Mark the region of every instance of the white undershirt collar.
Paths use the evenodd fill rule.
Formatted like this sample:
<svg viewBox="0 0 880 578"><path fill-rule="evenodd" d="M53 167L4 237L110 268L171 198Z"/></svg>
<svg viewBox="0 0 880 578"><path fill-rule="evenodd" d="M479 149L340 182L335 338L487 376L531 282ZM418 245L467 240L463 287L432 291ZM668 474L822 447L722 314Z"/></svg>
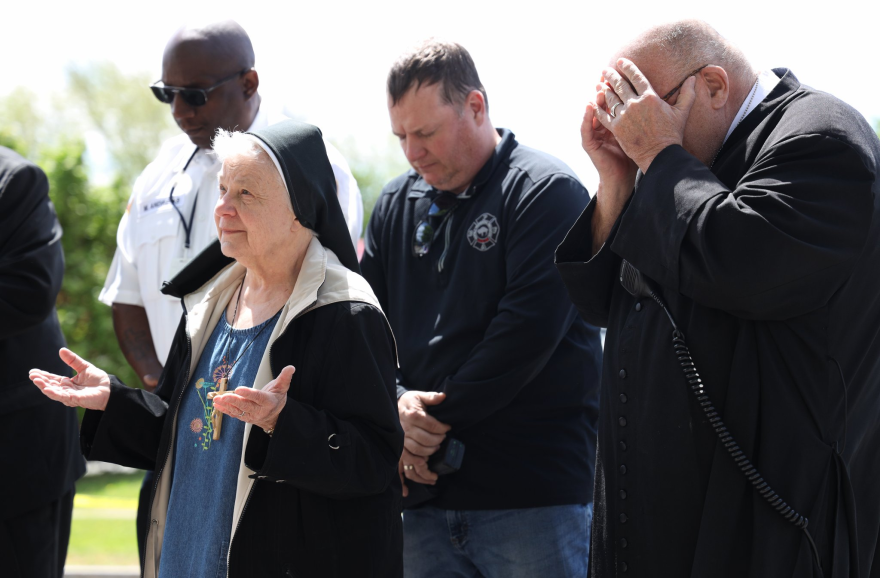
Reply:
<svg viewBox="0 0 880 578"><path fill-rule="evenodd" d="M757 84L753 98L750 91L734 118L729 128L725 137L724 142L728 139L737 126L752 112L757 108L758 104L764 100L781 80L771 71L763 71L758 75Z"/></svg>

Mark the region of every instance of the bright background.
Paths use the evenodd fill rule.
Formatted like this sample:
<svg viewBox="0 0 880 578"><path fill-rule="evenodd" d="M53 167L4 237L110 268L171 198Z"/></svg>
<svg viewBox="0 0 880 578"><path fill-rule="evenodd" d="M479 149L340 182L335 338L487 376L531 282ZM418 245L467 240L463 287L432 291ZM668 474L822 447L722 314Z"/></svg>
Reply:
<svg viewBox="0 0 880 578"><path fill-rule="evenodd" d="M65 66L109 59L126 73L147 71L158 80L164 43L182 22L231 16L242 24L254 41L263 94L323 129L336 142L347 140L364 149L387 147L389 130L384 89L385 74L398 53L429 35L459 41L471 52L488 92L494 124L512 129L522 143L550 152L568 163L594 192L597 178L579 144L579 126L585 104L593 95L598 74L615 48L649 25L678 18L702 17L741 47L758 67L790 67L802 82L835 94L855 107L874 124L880 116L880 75L876 72L878 4L849 5L826 3L725 2L580 2L545 0L538 2L486 2L449 0L441 2L309 2L213 1L191 2L156 0L149 2L54 2L6 3L0 47L4 62L0 96L20 84L46 96L65 83Z"/></svg>
<svg viewBox="0 0 880 578"><path fill-rule="evenodd" d="M833 93L853 106L876 126L880 117L880 75L876 72L878 5L745 2L595 2L412 2L264 2L260 1L42 2L8 2L3 5L0 35L3 73L0 77L0 141L9 137L46 170L63 228L67 270L58 305L59 317L70 347L135 386L137 381L118 352L108 308L96 301L115 247L115 230L134 177L151 156L170 118L168 107L150 99L146 85L161 74L161 56L167 40L183 22L232 17L244 26L254 42L265 101L321 127L346 155L364 189L367 213L383 182L406 165L388 126L384 83L388 67L404 49L431 35L461 42L472 53L489 96L494 125L512 129L521 142L559 157L577 172L591 192L598 180L579 144L579 127L586 102L593 97L598 74L617 47L651 24L687 17L703 18L743 49L758 68L790 67L803 83ZM140 474L91 476L79 482L69 564L137 565L133 523ZM119 146L135 155L118 155ZM127 78L114 77L115 68Z"/></svg>

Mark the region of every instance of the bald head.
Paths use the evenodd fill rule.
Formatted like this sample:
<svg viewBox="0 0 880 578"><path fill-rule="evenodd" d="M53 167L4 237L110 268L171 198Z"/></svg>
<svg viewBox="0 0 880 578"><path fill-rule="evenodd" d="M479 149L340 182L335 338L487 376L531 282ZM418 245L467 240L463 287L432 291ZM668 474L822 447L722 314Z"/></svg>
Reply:
<svg viewBox="0 0 880 578"><path fill-rule="evenodd" d="M619 50L615 58L624 57L634 61L646 74L661 95L660 87L674 86L687 74L704 65L710 64L724 68L734 85L743 84L748 87L754 82L755 72L745 56L736 46L723 37L706 22L698 20L681 20L652 27Z"/></svg>
<svg viewBox="0 0 880 578"><path fill-rule="evenodd" d="M259 78L254 68L255 58L252 44L245 30L236 22L228 20L180 28L169 41L164 51L162 81L167 86L207 90L207 102L201 106L193 106L176 96L171 104L172 115L180 128L187 134L192 142L201 148L210 148L212 138L218 129L246 131L251 125L259 109L260 99L257 93Z"/></svg>

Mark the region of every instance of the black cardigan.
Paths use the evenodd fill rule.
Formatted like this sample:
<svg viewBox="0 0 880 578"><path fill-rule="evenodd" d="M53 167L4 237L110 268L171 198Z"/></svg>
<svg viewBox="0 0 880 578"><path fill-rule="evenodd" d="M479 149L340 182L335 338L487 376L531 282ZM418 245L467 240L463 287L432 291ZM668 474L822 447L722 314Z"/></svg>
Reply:
<svg viewBox="0 0 880 578"><path fill-rule="evenodd" d="M366 303L342 302L319 307L293 320L270 348L271 369L276 377L287 364L296 366L285 405L272 438L253 427L244 453L247 466L256 471L254 487L230 546L229 576L235 578L277 576L315 577L402 576L401 488L396 468L404 439L397 416L394 379L395 365L393 338L382 313ZM86 457L146 469L160 467L171 446L171 429L189 373L191 347L182 320L155 395L114 382L106 412L87 411L80 436ZM327 439L332 432L337 434L332 443L341 449L330 450Z"/></svg>

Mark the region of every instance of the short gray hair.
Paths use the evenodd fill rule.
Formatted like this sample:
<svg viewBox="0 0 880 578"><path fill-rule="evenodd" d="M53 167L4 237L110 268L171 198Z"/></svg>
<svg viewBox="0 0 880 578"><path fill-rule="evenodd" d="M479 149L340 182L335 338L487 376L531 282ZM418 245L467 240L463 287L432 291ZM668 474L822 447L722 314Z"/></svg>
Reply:
<svg viewBox="0 0 880 578"><path fill-rule="evenodd" d="M260 163L272 174L276 184L285 192L285 197L289 210L293 212L292 202L285 183L274 162L259 144L256 137L237 131L227 131L221 128L216 133L212 141L213 154L223 163L228 159L238 156Z"/></svg>
<svg viewBox="0 0 880 578"><path fill-rule="evenodd" d="M705 21L691 19L658 25L641 34L629 47L638 53L662 57L678 68L681 75L707 64L717 65L725 69L730 75L743 81L754 82L755 71L746 57L739 48L723 37Z"/></svg>

